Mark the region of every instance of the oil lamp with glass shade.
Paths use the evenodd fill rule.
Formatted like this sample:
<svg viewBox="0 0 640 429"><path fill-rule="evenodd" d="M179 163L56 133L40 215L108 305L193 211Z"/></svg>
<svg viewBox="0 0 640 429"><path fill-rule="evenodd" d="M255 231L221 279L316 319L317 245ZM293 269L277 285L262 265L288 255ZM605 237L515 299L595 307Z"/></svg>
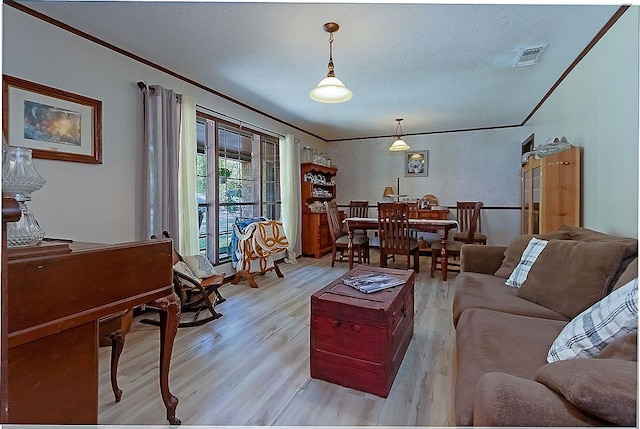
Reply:
<svg viewBox="0 0 640 429"><path fill-rule="evenodd" d="M26 148L3 145L2 186L3 197L12 197L18 202L21 212L20 221L7 223L7 246L10 247L35 245L44 238L45 232L39 225L32 213L27 207L26 202L31 200L31 193L41 189L47 181L38 174L33 164L31 149Z"/></svg>

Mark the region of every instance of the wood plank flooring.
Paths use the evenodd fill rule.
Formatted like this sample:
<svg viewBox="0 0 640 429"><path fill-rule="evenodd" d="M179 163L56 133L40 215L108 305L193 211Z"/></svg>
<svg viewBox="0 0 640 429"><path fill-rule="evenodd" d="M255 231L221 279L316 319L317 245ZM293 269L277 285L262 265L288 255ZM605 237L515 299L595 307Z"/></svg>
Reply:
<svg viewBox="0 0 640 429"><path fill-rule="evenodd" d="M453 426L455 363L455 344L451 308L453 292L451 284L456 275L451 273L447 282L441 280L438 272L435 279L429 278L429 257L421 257L421 271L416 277L414 334L388 398L383 398L309 377L309 295L349 270L345 262L330 268L330 254L321 259L299 258L298 263L280 265L286 278L278 279L273 272L257 278L259 289L251 289L246 282L222 287L221 291L228 301L216 307L224 316L220 319L198 327L180 328L176 337L170 373L170 389L179 399L177 415L184 425L236 425ZM119 386L124 391L121 403L115 403L109 381L109 348L100 348L99 424L134 425L167 425L165 409L160 397L158 382L158 328L140 323L137 317L128 336L119 366ZM388 263L391 268L406 268L406 257L399 256L396 263ZM372 250L372 263L377 264L378 251Z"/></svg>

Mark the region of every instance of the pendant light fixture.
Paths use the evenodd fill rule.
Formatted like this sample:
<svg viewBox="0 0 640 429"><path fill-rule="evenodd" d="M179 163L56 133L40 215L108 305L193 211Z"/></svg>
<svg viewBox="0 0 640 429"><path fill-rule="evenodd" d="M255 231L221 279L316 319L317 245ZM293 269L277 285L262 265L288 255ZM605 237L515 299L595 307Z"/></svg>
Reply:
<svg viewBox="0 0 640 429"><path fill-rule="evenodd" d="M323 103L339 103L349 101L352 97L352 93L339 79L335 77L334 66L332 58L332 53L333 33L339 30L339 24L332 22L325 23L323 27L324 31L329 33L329 51L330 51L327 76L309 93L310 97L315 101Z"/></svg>
<svg viewBox="0 0 640 429"><path fill-rule="evenodd" d="M389 148L390 151L404 151L410 149L410 146L402 139L403 135L401 124L402 118L396 118L397 123L395 136L395 140Z"/></svg>

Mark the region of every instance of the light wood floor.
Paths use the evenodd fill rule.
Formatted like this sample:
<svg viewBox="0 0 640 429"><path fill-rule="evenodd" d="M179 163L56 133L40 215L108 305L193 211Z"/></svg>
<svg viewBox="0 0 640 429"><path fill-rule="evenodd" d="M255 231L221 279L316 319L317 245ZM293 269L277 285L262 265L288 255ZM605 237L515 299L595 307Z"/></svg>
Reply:
<svg viewBox="0 0 640 429"><path fill-rule="evenodd" d="M450 273L448 282L441 281L438 271L435 280L429 277L429 257L421 257L421 272L416 276L414 334L388 398L383 398L309 377L309 295L348 271L348 265L343 263L330 268L330 254L321 259L300 258L297 264L282 264L285 279L278 279L273 272L257 278L259 289L251 289L244 281L237 285L226 285L220 289L228 300L217 307L224 317L199 327L179 328L174 347L170 377L170 389L180 400L176 413L184 425L314 425L453 426L453 391L455 375L455 345L451 308L453 293L451 283L456 275ZM158 375L159 328L139 323L137 317L126 341L119 368L119 385L124 392L121 403L114 403L109 380L109 348L100 348L99 424L139 425L166 425L165 410L159 394ZM406 258L400 255L392 268L406 268ZM377 251L372 250L372 263L377 264Z"/></svg>

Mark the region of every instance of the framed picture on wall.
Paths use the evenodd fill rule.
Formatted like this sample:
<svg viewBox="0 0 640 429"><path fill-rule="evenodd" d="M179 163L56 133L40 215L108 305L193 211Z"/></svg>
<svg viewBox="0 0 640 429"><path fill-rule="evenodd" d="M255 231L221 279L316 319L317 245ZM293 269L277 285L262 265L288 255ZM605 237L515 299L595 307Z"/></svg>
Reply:
<svg viewBox="0 0 640 429"><path fill-rule="evenodd" d="M30 148L34 158L38 158L98 164L102 164L102 150L101 101L3 74L3 136L8 145Z"/></svg>
<svg viewBox="0 0 640 429"><path fill-rule="evenodd" d="M410 150L405 153L404 167L405 173L405 177L424 177L428 176L428 150Z"/></svg>

